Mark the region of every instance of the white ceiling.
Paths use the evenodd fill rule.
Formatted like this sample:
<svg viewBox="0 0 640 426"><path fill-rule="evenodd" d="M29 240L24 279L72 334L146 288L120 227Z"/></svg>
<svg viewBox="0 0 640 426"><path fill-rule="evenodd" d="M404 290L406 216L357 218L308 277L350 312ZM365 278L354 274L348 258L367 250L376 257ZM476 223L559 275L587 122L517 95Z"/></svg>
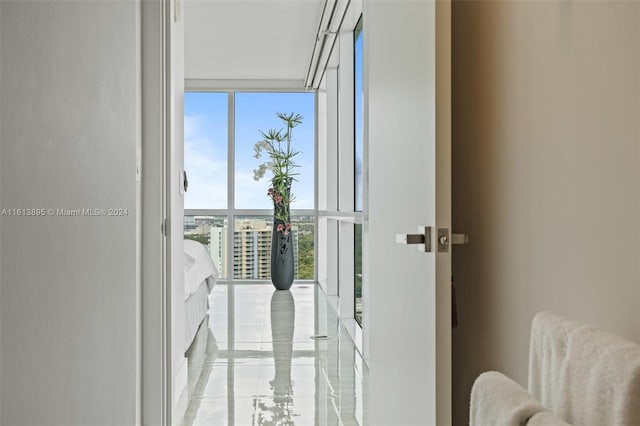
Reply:
<svg viewBox="0 0 640 426"><path fill-rule="evenodd" d="M184 0L185 46L185 78L190 79L216 79L225 80L248 79L288 80L305 80L323 7L324 0Z"/></svg>

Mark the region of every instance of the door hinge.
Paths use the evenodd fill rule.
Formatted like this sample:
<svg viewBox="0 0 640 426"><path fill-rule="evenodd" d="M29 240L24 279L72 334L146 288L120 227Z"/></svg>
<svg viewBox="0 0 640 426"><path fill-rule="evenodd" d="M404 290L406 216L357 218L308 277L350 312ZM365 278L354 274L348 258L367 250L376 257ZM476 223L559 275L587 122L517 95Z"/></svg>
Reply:
<svg viewBox="0 0 640 426"><path fill-rule="evenodd" d="M167 219L164 219L161 224L161 231L162 235L166 237L167 235L167 228L168 226Z"/></svg>

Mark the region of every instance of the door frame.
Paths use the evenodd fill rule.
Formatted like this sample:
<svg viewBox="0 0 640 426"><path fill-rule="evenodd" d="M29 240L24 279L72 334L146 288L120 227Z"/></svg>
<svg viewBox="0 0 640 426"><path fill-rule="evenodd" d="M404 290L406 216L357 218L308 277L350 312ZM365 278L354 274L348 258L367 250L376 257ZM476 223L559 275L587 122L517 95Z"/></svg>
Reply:
<svg viewBox="0 0 640 426"><path fill-rule="evenodd" d="M141 6L141 125L142 138L141 161L141 222L139 226L141 234L141 264L139 270L142 285L139 297L140 320L137 346L140 354L138 371L142 394L137 404L141 424L171 425L173 414L172 388L173 384L171 331L171 291L166 237L167 195L170 178L167 168L171 143L171 118L173 98L171 94L171 22L173 14L181 8L180 0L140 0ZM435 5L437 26L436 31L436 140L449 140L444 149L436 149L437 162L450 161L451 119L450 79L451 65L451 0L437 0ZM451 424L451 362L450 357L451 333L439 329L436 337L438 373L436 379L436 412L437 424ZM450 282L450 252L446 255L437 255L437 281L436 303L440 306L450 306L450 287L441 283ZM435 177L441 182L448 182L449 191L437 192L436 226L451 229L450 202L450 172ZM450 321L450 310L445 308L437 312L439 322ZM369 313L368 294L363 294L365 311ZM367 158L368 136L365 129L365 162ZM368 332L365 332L365 353L369 349ZM368 329L367 316L362 329ZM365 188L369 185L365 177ZM365 247L367 237L363 235ZM365 64L365 82L367 70Z"/></svg>
<svg viewBox="0 0 640 426"><path fill-rule="evenodd" d="M172 387L171 320L171 289L168 269L166 231L167 203L166 190L169 178L166 168L171 139L170 118L171 111L170 82L171 65L170 14L171 0L141 0L141 29L140 34L141 56L141 116L142 148L140 154L141 176L141 222L139 226L141 234L141 264L139 269L142 286L139 303L141 330L137 344L141 354L139 372L141 387L139 406L139 421L146 425L170 425L172 420L171 391Z"/></svg>
<svg viewBox="0 0 640 426"><path fill-rule="evenodd" d="M452 118L451 83L452 61L451 50L451 0L437 0L436 6L436 164L449 164L448 168L436 168L436 181L441 183L437 185L436 200L436 224L438 228L442 227L449 229L449 234L453 235L452 220L452 187L451 164ZM452 424L452 341L451 328L437 327L436 363L437 367L436 384L436 418L438 424ZM450 285L452 278L452 259L453 245L449 243L449 252L436 257L436 305L447 309L437 309L437 321L442 324L451 324L451 310L452 290Z"/></svg>

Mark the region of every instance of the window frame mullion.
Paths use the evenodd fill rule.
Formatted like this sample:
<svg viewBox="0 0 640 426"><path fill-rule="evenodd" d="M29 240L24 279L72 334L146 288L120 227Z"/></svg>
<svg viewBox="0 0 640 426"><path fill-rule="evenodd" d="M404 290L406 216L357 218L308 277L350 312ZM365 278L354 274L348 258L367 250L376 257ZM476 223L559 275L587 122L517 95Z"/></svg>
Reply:
<svg viewBox="0 0 640 426"><path fill-rule="evenodd" d="M227 221L228 225L227 236L227 257L226 261L227 267L227 275L226 279L231 282L235 281L234 272L234 256L235 230L235 218L234 214L235 208L235 91L229 90L228 94L228 163L227 168L228 172L227 199L228 197L227 214Z"/></svg>

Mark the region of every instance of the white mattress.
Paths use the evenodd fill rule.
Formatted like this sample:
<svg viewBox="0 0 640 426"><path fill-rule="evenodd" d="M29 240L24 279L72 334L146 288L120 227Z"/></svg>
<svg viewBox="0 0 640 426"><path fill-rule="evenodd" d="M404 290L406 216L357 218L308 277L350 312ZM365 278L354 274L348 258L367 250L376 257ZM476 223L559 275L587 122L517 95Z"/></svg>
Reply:
<svg viewBox="0 0 640 426"><path fill-rule="evenodd" d="M184 293L185 301L193 293L199 289L201 283L211 277L214 284L219 276L218 272L205 246L193 240L184 240L185 263L184 266L185 272ZM213 288L212 284L209 290Z"/></svg>
<svg viewBox="0 0 640 426"><path fill-rule="evenodd" d="M186 329L184 351L188 349L192 342L202 321L205 317L207 313L209 305L208 302L208 296L210 291L209 286L213 287L213 284L206 281L213 281L210 278L209 280L203 281L196 291L191 294L185 301L185 321Z"/></svg>
<svg viewBox="0 0 640 426"><path fill-rule="evenodd" d="M184 286L185 308L185 320L186 330L184 346L185 351L189 348L201 322L206 315L208 310L208 296L215 284L219 276L217 269L213 263L208 251L204 245L192 240L184 240L185 263L184 265L185 275Z"/></svg>

